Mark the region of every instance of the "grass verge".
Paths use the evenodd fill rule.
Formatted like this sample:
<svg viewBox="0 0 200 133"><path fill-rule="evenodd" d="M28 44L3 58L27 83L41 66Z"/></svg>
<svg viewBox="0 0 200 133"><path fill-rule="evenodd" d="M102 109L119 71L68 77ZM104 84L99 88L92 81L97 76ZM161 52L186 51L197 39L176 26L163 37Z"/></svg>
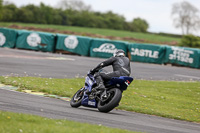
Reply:
<svg viewBox="0 0 200 133"><path fill-rule="evenodd" d="M107 29L91 28L82 27L70 26L53 25L37 24L19 23L12 23L4 22L0 22L0 26L7 27L11 26L12 25L16 25L26 27L24 26L29 26L37 28L54 29L56 30L67 31L65 30L75 32L82 33L83 36L84 34L85 33L98 34L106 36L121 37L132 37L138 39L143 39L147 41L144 43L164 43L166 44L172 42L180 42L181 39L180 38L164 36L160 35L153 34L147 33L142 33L126 31L118 30Z"/></svg>
<svg viewBox="0 0 200 133"><path fill-rule="evenodd" d="M55 120L47 118L31 115L15 113L6 112L0 111L0 129L1 133L69 133L67 132L74 133L108 133L112 132L123 133L131 133L131 131L124 130L120 129L106 127L101 125L94 125L83 123L76 122L67 120Z"/></svg>
<svg viewBox="0 0 200 133"><path fill-rule="evenodd" d="M135 80L129 87L127 91L124 91L122 99L119 107L117 108L119 109L131 111L159 116L176 119L189 121L196 122L200 122L200 82L186 82L164 81L155 81ZM72 97L74 93L84 85L84 79L79 78L69 79L56 79L48 78L26 77L0 77L0 82L11 85L20 87L19 91L20 90L25 89L29 89L48 93L63 96Z"/></svg>

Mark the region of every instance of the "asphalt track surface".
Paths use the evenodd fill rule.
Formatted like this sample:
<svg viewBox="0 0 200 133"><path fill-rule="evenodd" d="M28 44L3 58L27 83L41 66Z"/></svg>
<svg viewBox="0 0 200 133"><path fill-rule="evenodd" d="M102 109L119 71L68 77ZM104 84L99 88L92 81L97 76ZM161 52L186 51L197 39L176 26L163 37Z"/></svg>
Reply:
<svg viewBox="0 0 200 133"><path fill-rule="evenodd" d="M33 51L29 51L13 49L0 48L0 76L12 75L17 76L28 76L52 78L65 78L84 77L90 69L96 67L99 63L105 59L96 58L92 58L80 56L65 55L48 53L37 52ZM141 63L131 62L131 69L132 71L131 76L136 79L159 80L164 80L187 81L200 81L200 69L196 69L183 67L176 67L168 66L153 64ZM111 72L111 66L105 69Z"/></svg>
<svg viewBox="0 0 200 133"><path fill-rule="evenodd" d="M42 97L24 93L1 89L0 90L0 110L23 113L32 114L46 117L50 118L61 119L65 119L95 124L99 124L111 127L119 128L136 131L158 133L199 133L200 129L200 124L170 119L154 116L118 110L114 110L109 113L100 113L96 109L81 107L77 109L70 107L69 102L64 101L57 99ZM92 58L77 56L55 54L21 50L0 48L0 75L7 76L5 75L24 76L46 77L57 78L63 78L84 77L88 70L96 66L100 62L105 59ZM131 62L132 71L132 75L137 79L164 80L168 80L191 81L189 80L199 81L200 70L196 69L177 67L166 66L151 64L147 64ZM109 71L112 68L108 68Z"/></svg>

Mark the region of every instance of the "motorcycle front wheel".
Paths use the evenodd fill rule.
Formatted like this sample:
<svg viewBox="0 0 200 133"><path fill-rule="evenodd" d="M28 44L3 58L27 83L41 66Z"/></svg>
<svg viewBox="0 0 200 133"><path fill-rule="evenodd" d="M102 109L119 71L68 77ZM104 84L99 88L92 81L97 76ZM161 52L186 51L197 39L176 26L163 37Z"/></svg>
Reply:
<svg viewBox="0 0 200 133"><path fill-rule="evenodd" d="M118 89L118 88L114 88L110 90L106 92L108 93L107 94L108 98L107 96L106 100L100 101L98 103L98 110L101 112L107 113L108 112L115 108L117 106L118 106L122 96L122 94L121 90Z"/></svg>
<svg viewBox="0 0 200 133"><path fill-rule="evenodd" d="M84 94L84 89L82 88L78 90L74 95L70 101L71 108L72 107L79 108L77 107L81 106L81 102Z"/></svg>

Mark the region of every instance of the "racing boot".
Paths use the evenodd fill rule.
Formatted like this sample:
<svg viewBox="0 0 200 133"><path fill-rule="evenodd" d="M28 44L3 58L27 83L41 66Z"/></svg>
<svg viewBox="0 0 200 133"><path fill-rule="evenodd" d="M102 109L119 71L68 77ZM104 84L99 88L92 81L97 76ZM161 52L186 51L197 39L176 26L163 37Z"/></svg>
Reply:
<svg viewBox="0 0 200 133"><path fill-rule="evenodd" d="M97 86L93 89L96 90L104 90L105 88L102 77L99 75L96 76Z"/></svg>
<svg viewBox="0 0 200 133"><path fill-rule="evenodd" d="M90 90L86 90L85 92L88 96L89 95L91 94L92 93L88 91Z"/></svg>
<svg viewBox="0 0 200 133"><path fill-rule="evenodd" d="M104 90L105 88L104 84L105 83L101 82L93 89L96 90Z"/></svg>
<svg viewBox="0 0 200 133"><path fill-rule="evenodd" d="M102 82L100 82L96 87L92 89L92 91L103 90L105 89L104 83ZM85 92L88 96L89 95L91 94L92 93L88 91L90 90L86 90Z"/></svg>

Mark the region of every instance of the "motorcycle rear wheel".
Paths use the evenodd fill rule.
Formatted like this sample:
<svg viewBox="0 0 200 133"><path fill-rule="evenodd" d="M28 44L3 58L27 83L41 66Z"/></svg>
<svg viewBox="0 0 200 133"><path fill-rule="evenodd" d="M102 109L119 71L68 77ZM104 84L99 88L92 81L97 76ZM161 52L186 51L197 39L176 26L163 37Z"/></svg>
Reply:
<svg viewBox="0 0 200 133"><path fill-rule="evenodd" d="M117 106L118 106L122 96L122 94L121 90L118 89L118 88L114 88L110 90L107 92L107 94L110 93L108 98L109 99L103 102L101 101L98 102L98 110L101 112L107 113L108 112L115 108Z"/></svg>
<svg viewBox="0 0 200 133"><path fill-rule="evenodd" d="M78 90L74 95L70 101L71 108L72 107L79 108L77 107L81 106L81 102L84 94L84 90L82 88Z"/></svg>

